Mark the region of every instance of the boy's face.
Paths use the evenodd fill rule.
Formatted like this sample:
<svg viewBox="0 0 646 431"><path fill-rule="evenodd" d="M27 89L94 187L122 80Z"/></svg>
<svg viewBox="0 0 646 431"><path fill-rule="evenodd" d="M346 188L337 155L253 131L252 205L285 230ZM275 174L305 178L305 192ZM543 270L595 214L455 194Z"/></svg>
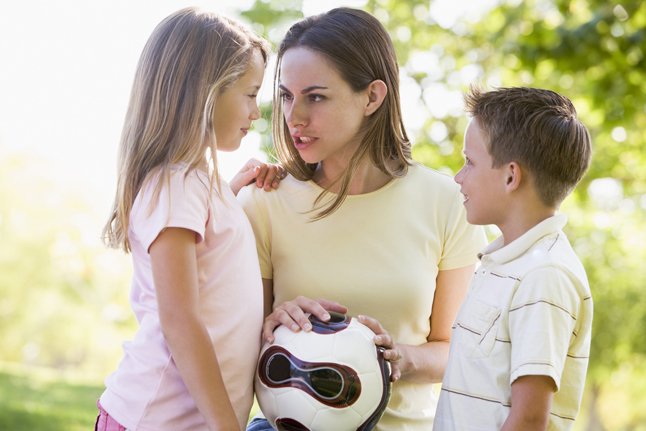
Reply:
<svg viewBox="0 0 646 431"><path fill-rule="evenodd" d="M465 158L465 164L456 175L454 179L461 187L460 191L464 196L464 204L467 215L467 219L469 223L478 225L495 224L499 226L502 223L505 211L505 201L506 197L505 188L506 177L503 167L493 168L493 160L487 149L487 139L486 135L479 125L478 120L475 118L470 121L465 134L463 154Z"/></svg>

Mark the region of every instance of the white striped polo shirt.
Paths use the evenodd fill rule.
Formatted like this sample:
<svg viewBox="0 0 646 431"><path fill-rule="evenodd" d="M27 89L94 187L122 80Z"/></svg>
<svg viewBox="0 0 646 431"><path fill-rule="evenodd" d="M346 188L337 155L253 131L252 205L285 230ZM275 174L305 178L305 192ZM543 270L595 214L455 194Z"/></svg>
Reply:
<svg viewBox="0 0 646 431"><path fill-rule="evenodd" d="M548 430L567 430L572 427L580 406L588 363L593 309L591 295L585 271L562 229L566 222L565 215L557 215L544 220L511 243L503 247L502 238L495 240L480 255L481 263L474 276L466 299L459 312L453 327L450 352L435 419L434 430L499 430L510 413L511 399L511 385L517 378L527 375L544 375L552 378L558 389L553 398L549 419Z"/></svg>

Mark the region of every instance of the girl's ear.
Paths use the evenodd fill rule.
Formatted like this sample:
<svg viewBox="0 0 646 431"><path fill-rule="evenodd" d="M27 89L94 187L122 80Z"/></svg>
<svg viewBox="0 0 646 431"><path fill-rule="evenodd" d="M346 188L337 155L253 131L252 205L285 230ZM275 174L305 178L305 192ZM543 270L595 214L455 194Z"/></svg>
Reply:
<svg viewBox="0 0 646 431"><path fill-rule="evenodd" d="M366 89L368 97L368 102L365 108L365 116L372 115L382 104L387 94L388 89L385 83L381 80L375 80L370 83Z"/></svg>
<svg viewBox="0 0 646 431"><path fill-rule="evenodd" d="M505 169L506 178L505 176L505 186L506 190L510 192L516 190L520 187L522 180L523 175L521 166L516 162L509 162Z"/></svg>

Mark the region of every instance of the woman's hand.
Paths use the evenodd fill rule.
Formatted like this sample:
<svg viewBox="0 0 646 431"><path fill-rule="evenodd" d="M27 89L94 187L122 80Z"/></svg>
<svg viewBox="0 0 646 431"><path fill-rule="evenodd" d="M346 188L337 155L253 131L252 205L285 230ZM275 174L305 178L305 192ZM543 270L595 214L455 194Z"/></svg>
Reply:
<svg viewBox="0 0 646 431"><path fill-rule="evenodd" d="M241 188L255 182L258 188L262 188L266 191L278 188L280 181L287 176L287 171L281 165L264 163L256 159L250 158L230 182L230 187L236 196Z"/></svg>
<svg viewBox="0 0 646 431"><path fill-rule="evenodd" d="M383 356L391 365L391 381L394 382L398 380L401 376L401 371L399 363L401 356L401 351L400 346L395 343L391 336L383 327L378 320L368 316L360 315L357 318L359 322L365 325L373 331L376 335L374 339L375 344L385 349Z"/></svg>
<svg viewBox="0 0 646 431"><path fill-rule="evenodd" d="M284 325L296 333L301 330L308 331L312 329L308 316L313 315L323 321L328 321L330 318L328 311L332 311L344 314L348 312L346 307L333 301L322 299L315 300L303 296L300 296L290 301L285 302L275 308L265 319L263 327L263 339L270 344L274 341L273 330L280 325Z"/></svg>

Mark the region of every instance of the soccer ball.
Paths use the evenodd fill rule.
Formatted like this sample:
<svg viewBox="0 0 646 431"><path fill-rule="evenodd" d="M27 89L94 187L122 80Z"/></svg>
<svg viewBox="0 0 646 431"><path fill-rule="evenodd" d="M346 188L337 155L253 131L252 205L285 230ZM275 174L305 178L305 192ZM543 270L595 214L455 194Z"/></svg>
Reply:
<svg viewBox="0 0 646 431"><path fill-rule="evenodd" d="M331 313L331 321L323 322L311 315L312 331L293 332L284 326L278 326L274 332L275 341L271 344L265 344L261 350L255 382L256 396L261 410L270 423L279 431L339 431L370 430L375 426L386 407L390 396L390 365L383 357L383 348L375 346L373 339L375 335L370 329L353 318L337 313Z"/></svg>

